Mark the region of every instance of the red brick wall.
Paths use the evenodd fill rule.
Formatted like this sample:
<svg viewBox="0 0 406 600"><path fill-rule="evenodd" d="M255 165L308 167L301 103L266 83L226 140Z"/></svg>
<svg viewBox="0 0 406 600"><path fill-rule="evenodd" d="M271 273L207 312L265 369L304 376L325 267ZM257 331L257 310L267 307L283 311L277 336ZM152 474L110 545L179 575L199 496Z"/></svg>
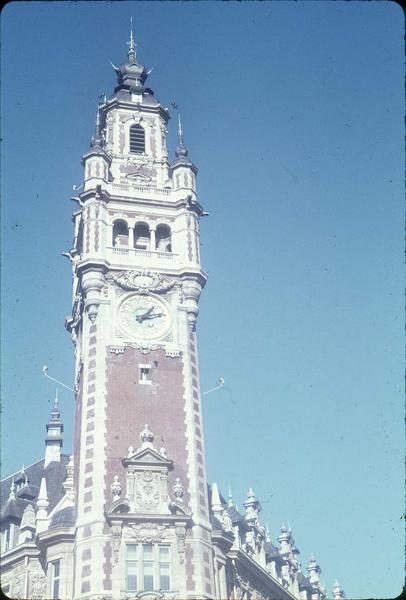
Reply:
<svg viewBox="0 0 406 600"><path fill-rule="evenodd" d="M183 362L181 358L167 358L163 350L152 351L145 355L135 348L127 347L123 354L114 354L107 349L106 365L107 371L106 384L107 390L106 413L106 479L105 484L106 502L111 502L110 485L117 473L125 491L125 471L120 460L125 457L129 446L137 448L141 445L139 434L147 423L155 436L154 443L156 449L165 446L168 458L174 462L174 470L169 476L169 486L173 485L175 477L179 477L185 488L185 502L189 503L189 485L186 466L187 461L183 377ZM139 384L139 364L151 364L150 376L151 385Z"/></svg>

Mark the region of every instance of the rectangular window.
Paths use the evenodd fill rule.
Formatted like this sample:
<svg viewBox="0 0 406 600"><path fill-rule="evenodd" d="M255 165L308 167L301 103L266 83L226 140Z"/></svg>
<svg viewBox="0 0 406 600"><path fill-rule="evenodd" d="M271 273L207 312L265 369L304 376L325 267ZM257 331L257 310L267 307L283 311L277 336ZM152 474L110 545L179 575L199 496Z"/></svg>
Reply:
<svg viewBox="0 0 406 600"><path fill-rule="evenodd" d="M60 560L56 560L51 563L52 569L52 599L58 600L60 596L59 594L60 582Z"/></svg>
<svg viewBox="0 0 406 600"><path fill-rule="evenodd" d="M10 526L8 526L3 533L3 552L5 552L9 550L10 546Z"/></svg>
<svg viewBox="0 0 406 600"><path fill-rule="evenodd" d="M159 546L159 570L160 590L165 591L170 591L170 551L168 546Z"/></svg>
<svg viewBox="0 0 406 600"><path fill-rule="evenodd" d="M143 591L150 591L154 590L154 558L153 554L154 546L149 544L147 545L143 545Z"/></svg>
<svg viewBox="0 0 406 600"><path fill-rule="evenodd" d="M127 548L126 567L127 591L137 591L137 570L138 566L137 555L137 545L129 544Z"/></svg>
<svg viewBox="0 0 406 600"><path fill-rule="evenodd" d="M151 384L150 375L151 365L139 365L139 383L142 384Z"/></svg>
<svg viewBox="0 0 406 600"><path fill-rule="evenodd" d="M171 587L170 566L170 546L150 544L127 544L126 549L126 587L128 592L150 592L155 590L170 591Z"/></svg>

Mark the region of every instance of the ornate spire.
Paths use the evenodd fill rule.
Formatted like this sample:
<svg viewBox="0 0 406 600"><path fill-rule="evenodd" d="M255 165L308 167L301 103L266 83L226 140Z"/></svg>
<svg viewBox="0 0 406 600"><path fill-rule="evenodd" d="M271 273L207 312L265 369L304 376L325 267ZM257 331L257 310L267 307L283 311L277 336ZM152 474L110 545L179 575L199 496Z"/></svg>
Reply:
<svg viewBox="0 0 406 600"><path fill-rule="evenodd" d="M49 504L47 490L46 481L45 477L42 477L40 485L40 488L36 504L37 504L37 508L40 510L46 510Z"/></svg>
<svg viewBox="0 0 406 600"><path fill-rule="evenodd" d="M62 435L64 428L60 418L60 413L58 397L56 390L53 409L52 407L50 418L46 425L47 435L45 441L46 448L45 455L45 461L44 466L46 467L50 462L55 461L60 462L60 452L63 444Z"/></svg>
<svg viewBox="0 0 406 600"><path fill-rule="evenodd" d="M216 516L220 515L222 513L223 509L220 498L219 490L217 484L213 482L212 487L211 508L213 512Z"/></svg>
<svg viewBox="0 0 406 600"><path fill-rule="evenodd" d="M127 42L129 46L128 55L129 63L131 64L135 64L136 62L136 45L134 39L133 30L132 17L130 17L130 38L129 42Z"/></svg>
<svg viewBox="0 0 406 600"><path fill-rule="evenodd" d="M183 129L182 127L180 114L178 112L178 145L175 153L177 158L183 157L187 157L188 155L188 150L184 143L183 133Z"/></svg>
<svg viewBox="0 0 406 600"><path fill-rule="evenodd" d="M36 523L37 533L41 532L47 528L48 511L47 511L49 504L47 491L46 480L44 476L41 480L40 488L38 496L36 503L37 510L36 517Z"/></svg>
<svg viewBox="0 0 406 600"><path fill-rule="evenodd" d="M91 137L90 147L93 148L101 148L102 143L102 139L100 135L100 112L99 103L97 106L96 116L95 129L95 135Z"/></svg>
<svg viewBox="0 0 406 600"><path fill-rule="evenodd" d="M60 415L58 392L57 387L55 390L55 396L52 410L51 411L51 421L54 421L59 419Z"/></svg>

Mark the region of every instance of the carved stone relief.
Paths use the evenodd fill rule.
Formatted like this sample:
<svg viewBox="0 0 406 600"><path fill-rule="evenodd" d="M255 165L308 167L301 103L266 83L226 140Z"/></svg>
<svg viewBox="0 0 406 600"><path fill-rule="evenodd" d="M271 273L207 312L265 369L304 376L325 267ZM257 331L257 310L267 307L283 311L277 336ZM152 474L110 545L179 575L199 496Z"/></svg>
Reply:
<svg viewBox="0 0 406 600"><path fill-rule="evenodd" d="M159 473L154 473L151 471L145 471L142 473L136 473L136 495L135 499L138 506L139 507L147 511L152 511L159 505L160 499L160 488L161 478Z"/></svg>
<svg viewBox="0 0 406 600"><path fill-rule="evenodd" d="M176 281L158 273L152 272L145 270L137 271L126 271L113 276L114 281L121 287L126 290L131 290L139 294L149 294L150 292L159 293L167 292L169 290L175 285Z"/></svg>

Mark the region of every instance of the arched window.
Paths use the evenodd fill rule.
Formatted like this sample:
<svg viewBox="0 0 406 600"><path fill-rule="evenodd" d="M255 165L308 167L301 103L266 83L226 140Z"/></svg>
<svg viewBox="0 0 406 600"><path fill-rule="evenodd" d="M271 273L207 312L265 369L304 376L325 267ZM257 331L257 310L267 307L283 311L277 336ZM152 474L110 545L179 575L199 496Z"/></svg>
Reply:
<svg viewBox="0 0 406 600"><path fill-rule="evenodd" d="M163 252L172 252L171 237L171 231L168 225L159 225L156 230L156 250Z"/></svg>
<svg viewBox="0 0 406 600"><path fill-rule="evenodd" d="M114 222L113 229L113 247L119 247L128 246L128 226L126 222L122 220L119 220Z"/></svg>
<svg viewBox="0 0 406 600"><path fill-rule="evenodd" d="M130 153L141 154L145 152L145 131L143 127L139 124L135 124L130 127Z"/></svg>
<svg viewBox="0 0 406 600"><path fill-rule="evenodd" d="M144 223L137 223L134 228L134 247L137 249L141 249L145 250L150 248L150 235L149 226Z"/></svg>

